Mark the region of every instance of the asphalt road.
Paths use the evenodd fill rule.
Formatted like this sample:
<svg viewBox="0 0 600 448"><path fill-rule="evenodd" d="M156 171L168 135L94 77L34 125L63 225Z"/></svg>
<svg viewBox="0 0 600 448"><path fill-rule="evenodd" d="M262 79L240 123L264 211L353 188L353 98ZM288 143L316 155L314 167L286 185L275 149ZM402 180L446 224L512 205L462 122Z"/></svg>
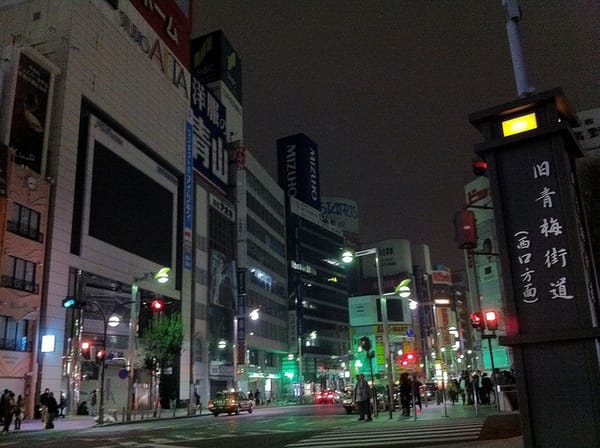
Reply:
<svg viewBox="0 0 600 448"><path fill-rule="evenodd" d="M473 415L473 409L453 408L450 416L440 407L432 406L425 408L418 418L401 418L397 411L391 420L386 412L371 422L357 422L357 414L347 415L341 405L316 405L263 408L258 408L251 414L191 417L187 418L147 420L140 422L74 430L42 431L23 433L13 432L0 438L0 447L55 448L111 448L116 447L139 448L246 448L250 447L269 448L315 448L384 447L439 446L444 443L474 442L486 436L486 415ZM514 429L509 425L495 437L514 437Z"/></svg>

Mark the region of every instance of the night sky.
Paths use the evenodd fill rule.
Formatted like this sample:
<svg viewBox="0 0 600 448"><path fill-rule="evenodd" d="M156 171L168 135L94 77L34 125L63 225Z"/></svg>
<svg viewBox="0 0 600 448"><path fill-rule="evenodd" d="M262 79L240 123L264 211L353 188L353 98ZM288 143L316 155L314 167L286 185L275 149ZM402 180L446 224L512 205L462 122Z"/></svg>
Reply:
<svg viewBox="0 0 600 448"><path fill-rule="evenodd" d="M501 0L434 0L356 1L194 0L194 36L222 29L243 60L244 143L275 178L276 174L276 139L302 131L319 144L322 195L347 197L358 202L360 213L360 235L364 243L391 238L403 238L430 245L432 262L446 264L454 270L464 270L463 254L454 246L453 212L464 204L464 185L472 179L473 145L483 140L468 121L468 114L518 98L505 26L505 15ZM521 37L530 80L538 92L561 86L575 111L600 107L600 3L596 0L522 0L523 19L520 24Z"/></svg>

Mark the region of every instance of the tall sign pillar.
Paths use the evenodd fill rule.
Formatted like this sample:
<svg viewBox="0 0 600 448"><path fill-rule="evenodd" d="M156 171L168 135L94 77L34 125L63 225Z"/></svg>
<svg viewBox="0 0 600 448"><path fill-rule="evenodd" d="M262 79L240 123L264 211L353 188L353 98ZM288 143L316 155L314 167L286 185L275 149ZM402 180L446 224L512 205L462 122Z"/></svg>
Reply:
<svg viewBox="0 0 600 448"><path fill-rule="evenodd" d="M470 115L469 120L483 135L485 141L475 146L475 152L487 161L500 249L506 305L506 335L499 338L499 344L512 346L525 447L600 446L600 341L598 289L575 169L575 161L582 153L570 128L578 123L561 90L557 89L532 95Z"/></svg>

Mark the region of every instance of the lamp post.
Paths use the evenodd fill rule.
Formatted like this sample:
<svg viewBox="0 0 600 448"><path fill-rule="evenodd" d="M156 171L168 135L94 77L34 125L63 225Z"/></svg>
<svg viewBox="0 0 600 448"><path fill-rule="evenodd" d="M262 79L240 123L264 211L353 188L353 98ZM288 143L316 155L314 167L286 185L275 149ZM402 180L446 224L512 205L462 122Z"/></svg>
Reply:
<svg viewBox="0 0 600 448"><path fill-rule="evenodd" d="M108 314L101 305L97 301L89 299L81 300L70 298L65 298L62 303L64 308L69 308L73 307L82 308L88 304L92 305L98 310L102 317L103 325L103 354L99 358L101 363L100 382L100 396L99 405L98 424L104 424L104 392L105 378L106 356L108 345L108 326L118 326L120 320L113 314L121 307L135 303L133 302L129 302L121 303L114 307Z"/></svg>
<svg viewBox="0 0 600 448"><path fill-rule="evenodd" d="M443 300L435 300L431 302L418 302L411 299L409 302L409 308L414 311L420 306L432 306L433 323L435 336L434 340L436 348L435 352L436 354L436 359L440 359L441 363L446 364L441 354L444 350L442 350L440 339L440 335L437 318L437 313L436 306L449 304ZM446 389L444 377L442 369L442 389L444 409L444 416L448 418L446 399ZM447 366L446 368L446 374L448 371Z"/></svg>
<svg viewBox="0 0 600 448"><path fill-rule="evenodd" d="M238 386L237 382L238 374L237 376L238 358L238 336L239 338L238 328L239 322L245 322L245 315L238 315L234 316L233 357L233 387L236 391ZM251 311L248 315L251 320L255 321L259 319L259 308L258 308ZM246 363L245 354L245 347L244 350L244 354L242 360L244 364ZM244 328L244 341L245 339L245 326Z"/></svg>
<svg viewBox="0 0 600 448"><path fill-rule="evenodd" d="M345 252L342 259L345 263L351 261L352 257L360 257L368 255L374 255L376 268L378 291L380 302L380 309L382 320L384 350L385 362L388 379L388 402L389 418L392 419L393 417L394 398L393 400L394 384L391 355L390 354L390 342L387 309L387 300L383 293L381 268L380 270L379 252L378 248L372 248L354 252L353 254L350 252Z"/></svg>
<svg viewBox="0 0 600 448"><path fill-rule="evenodd" d="M144 274L140 277L134 277L131 286L131 301L129 327L128 350L128 360L127 365L129 373L128 378L127 405L126 419L129 421L131 418L131 413L134 409L135 405L134 394L134 383L136 355L136 341L138 321L138 282L152 278L162 285L169 281L170 268L164 267L155 272L149 272Z"/></svg>

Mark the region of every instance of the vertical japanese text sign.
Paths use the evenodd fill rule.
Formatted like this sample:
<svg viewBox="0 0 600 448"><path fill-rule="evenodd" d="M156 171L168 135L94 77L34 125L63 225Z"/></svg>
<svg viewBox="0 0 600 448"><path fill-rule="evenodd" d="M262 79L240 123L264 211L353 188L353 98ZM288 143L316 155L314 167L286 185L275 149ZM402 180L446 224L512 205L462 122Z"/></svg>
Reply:
<svg viewBox="0 0 600 448"><path fill-rule="evenodd" d="M476 146L476 152L487 161L501 255L507 314L506 336L498 338L501 344L513 346L521 413L524 424L524 439L527 446L600 446L600 369L598 355L598 303L597 286L576 178L575 158L582 154L569 128L577 122L560 89L554 89L473 114L468 118L482 133L486 141ZM547 391L568 389L571 403L557 409ZM569 424L586 426L576 441L565 429ZM515 122L518 126L509 130L508 122ZM557 375L566 368L569 374ZM520 124L520 118L528 118ZM591 393L595 398L587 400Z"/></svg>

